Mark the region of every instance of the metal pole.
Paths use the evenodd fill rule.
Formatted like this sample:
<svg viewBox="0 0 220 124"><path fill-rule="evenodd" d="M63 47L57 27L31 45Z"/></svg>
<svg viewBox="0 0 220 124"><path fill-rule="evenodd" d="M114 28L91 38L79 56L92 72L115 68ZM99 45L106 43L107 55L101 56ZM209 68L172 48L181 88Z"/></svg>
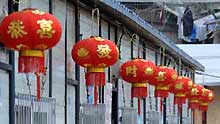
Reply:
<svg viewBox="0 0 220 124"><path fill-rule="evenodd" d="M166 118L167 116L166 113L167 115L166 110L166 103L167 99L165 98L164 97L163 104L163 124L166 124Z"/></svg>
<svg viewBox="0 0 220 124"><path fill-rule="evenodd" d="M113 124L118 124L118 118L119 120L118 115L119 108L118 99L118 77L115 82L115 86L117 91L116 94L117 101L115 103L117 104L114 106L117 106L117 111L113 113L116 114L113 116L117 119L115 119ZM115 27L115 40L114 38L116 45L118 41L118 29L116 25ZM120 42L121 42L121 41L120 40Z"/></svg>
<svg viewBox="0 0 220 124"><path fill-rule="evenodd" d="M146 98L143 98L143 124L146 124ZM146 44L144 42L143 44L143 59L146 59L146 50L145 47L146 49Z"/></svg>
<svg viewBox="0 0 220 124"><path fill-rule="evenodd" d="M133 41L131 41L131 59L134 59L134 55L133 51L134 51L133 47L134 47ZM134 99L132 97L131 100L131 107L135 106L133 104Z"/></svg>
<svg viewBox="0 0 220 124"><path fill-rule="evenodd" d="M143 98L143 124L146 124L146 98Z"/></svg>
<svg viewBox="0 0 220 124"><path fill-rule="evenodd" d="M166 107L167 99L168 98L164 98L163 103L163 124L166 124L167 116L167 111L166 109L167 105ZM163 65L167 65L167 57L166 56L164 57L165 56L161 54L162 56L160 57L163 57L161 65L162 64ZM163 61L163 59L164 59L164 60Z"/></svg>
<svg viewBox="0 0 220 124"><path fill-rule="evenodd" d="M52 49L49 49L49 97L52 97ZM49 0L49 13L53 14L52 13L52 0Z"/></svg>
<svg viewBox="0 0 220 124"><path fill-rule="evenodd" d="M155 54L155 62L156 66L160 65L157 63L159 62L158 59L158 55L156 51ZM156 106L155 107L157 112L158 110L158 98L156 96L155 100L155 104ZM160 61L160 63L161 63L161 62ZM151 105L150 104L150 106L151 106Z"/></svg>
<svg viewBox="0 0 220 124"><path fill-rule="evenodd" d="M68 23L67 19L68 20L67 14L68 16L67 11L67 1L65 1L65 5L66 3L65 8L66 6L65 11L66 11L65 14L65 33L64 31L65 35L65 108L64 106L65 112L65 124L67 124L68 120L67 122L68 117L66 116L68 116L67 111L68 103L67 105L68 100L67 102L68 97L67 99L68 96L67 95L67 77L68 79L67 74L67 51L68 53L67 48L67 44L68 38L67 40L68 35L67 37L68 33L67 34L68 29L67 31Z"/></svg>
<svg viewBox="0 0 220 124"><path fill-rule="evenodd" d="M79 123L80 117L79 118L80 114L80 69L79 65L76 64L75 67L75 78L78 82L78 85L76 87L75 104L75 124L79 124L80 122ZM79 0L74 0L75 4L74 2L75 8L75 42L78 42L80 39L80 15Z"/></svg>
<svg viewBox="0 0 220 124"><path fill-rule="evenodd" d="M15 124L15 109L14 111L15 105L15 62L14 57L15 59L15 55L14 51L10 51L9 54L9 63L12 67L12 69L9 73L9 124ZM14 11L18 11L18 8L19 4L17 3L13 3L13 0L8 0L8 12L9 14L13 12Z"/></svg>
<svg viewBox="0 0 220 124"><path fill-rule="evenodd" d="M180 124L183 124L182 111L182 104L180 107Z"/></svg>

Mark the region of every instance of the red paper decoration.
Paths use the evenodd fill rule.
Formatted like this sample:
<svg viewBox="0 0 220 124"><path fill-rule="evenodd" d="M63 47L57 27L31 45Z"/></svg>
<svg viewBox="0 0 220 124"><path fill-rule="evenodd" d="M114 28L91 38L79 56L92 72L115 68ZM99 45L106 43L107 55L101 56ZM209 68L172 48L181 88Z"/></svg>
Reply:
<svg viewBox="0 0 220 124"><path fill-rule="evenodd" d="M201 92L202 94L202 88L204 88L200 85L194 84L190 92L187 94L187 98L189 98L189 108L194 109L200 108L199 107L199 99Z"/></svg>
<svg viewBox="0 0 220 124"><path fill-rule="evenodd" d="M179 76L177 80L171 85L170 89L170 91L171 89L174 94L174 104L179 104L177 105L185 104L186 100L186 96L191 90L193 86L193 83L191 79L187 77L185 77Z"/></svg>
<svg viewBox="0 0 220 124"><path fill-rule="evenodd" d="M199 110L203 111L207 111L208 109L208 103L212 102L214 98L214 92L208 89L203 88L202 91L202 93L199 100L200 104L199 106Z"/></svg>
<svg viewBox="0 0 220 124"><path fill-rule="evenodd" d="M35 9L26 9L21 11L12 13L4 18L1 24L1 38L4 45L9 48L12 49L19 51L18 70L21 73L36 73L37 79L37 97L39 100L40 96L40 78L39 74L41 73L45 73L44 64L44 50L54 47L57 44L61 37L61 26L59 22L56 18L56 17L48 13Z"/></svg>
<svg viewBox="0 0 220 124"><path fill-rule="evenodd" d="M140 114L140 98L144 98L147 97L147 81L152 79L155 75L157 71L157 68L155 64L150 61L149 61L142 59L136 59L125 62L122 66L121 65L120 72L121 78L126 81L132 84L131 98L136 97L138 98L138 114Z"/></svg>
<svg viewBox="0 0 220 124"><path fill-rule="evenodd" d="M150 84L155 85L155 96L158 97L166 97L164 98L168 97L168 92L171 85L176 81L178 77L177 73L174 69L164 66L159 66L158 69L156 76L154 77L152 81L149 82Z"/></svg>
<svg viewBox="0 0 220 124"><path fill-rule="evenodd" d="M78 64L86 68L87 68L86 79L86 85L89 86L94 86L95 90L94 89L95 95L95 99L94 101L96 105L97 100L97 96L96 87L104 86L105 84L105 68L110 66L117 62L117 61L119 57L119 52L117 47L113 41L107 40L100 37L90 37L92 38L85 39L78 42L73 46L72 53L73 60Z"/></svg>

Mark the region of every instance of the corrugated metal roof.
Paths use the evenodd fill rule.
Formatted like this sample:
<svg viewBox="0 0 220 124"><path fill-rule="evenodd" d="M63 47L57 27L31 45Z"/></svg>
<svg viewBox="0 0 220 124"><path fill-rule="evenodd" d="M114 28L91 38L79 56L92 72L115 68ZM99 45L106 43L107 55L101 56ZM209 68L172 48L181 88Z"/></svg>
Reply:
<svg viewBox="0 0 220 124"><path fill-rule="evenodd" d="M112 0L98 0L100 1L96 1L96 3L99 7L101 9L109 13L114 17L115 17L126 25L127 25L129 29L133 29L132 30L137 32L138 34L147 39L153 39L151 40L160 46L164 47L170 54L175 56L177 58L181 58L182 60L183 61L188 64L195 69L200 71L204 71L204 66L190 56L182 50L173 42L165 35L147 22L139 16L133 11L129 9L124 5L120 4L120 2L116 2Z"/></svg>

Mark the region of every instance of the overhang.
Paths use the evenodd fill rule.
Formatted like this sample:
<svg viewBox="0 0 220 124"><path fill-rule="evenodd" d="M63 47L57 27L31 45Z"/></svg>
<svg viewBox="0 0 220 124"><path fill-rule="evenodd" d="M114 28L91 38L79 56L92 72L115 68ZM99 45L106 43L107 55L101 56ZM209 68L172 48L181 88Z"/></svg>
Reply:
<svg viewBox="0 0 220 124"><path fill-rule="evenodd" d="M164 47L170 54L176 56L174 57L179 58L186 63L196 70L203 71L205 70L204 66L190 56L177 46L176 45L175 43L161 32L147 22L139 16L133 11L127 8L126 6L114 1L110 0L98 0L100 1L96 1L97 6L101 9L108 13L122 22L125 25L137 33L144 38L149 39L149 38L159 46Z"/></svg>

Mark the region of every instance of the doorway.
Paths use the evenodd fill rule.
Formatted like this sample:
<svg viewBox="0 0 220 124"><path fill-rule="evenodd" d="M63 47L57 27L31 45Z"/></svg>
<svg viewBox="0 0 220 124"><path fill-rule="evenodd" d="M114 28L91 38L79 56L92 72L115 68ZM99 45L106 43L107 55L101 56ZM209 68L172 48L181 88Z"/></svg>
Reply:
<svg viewBox="0 0 220 124"><path fill-rule="evenodd" d="M67 124L75 124L75 86L71 85L68 84L67 87Z"/></svg>

